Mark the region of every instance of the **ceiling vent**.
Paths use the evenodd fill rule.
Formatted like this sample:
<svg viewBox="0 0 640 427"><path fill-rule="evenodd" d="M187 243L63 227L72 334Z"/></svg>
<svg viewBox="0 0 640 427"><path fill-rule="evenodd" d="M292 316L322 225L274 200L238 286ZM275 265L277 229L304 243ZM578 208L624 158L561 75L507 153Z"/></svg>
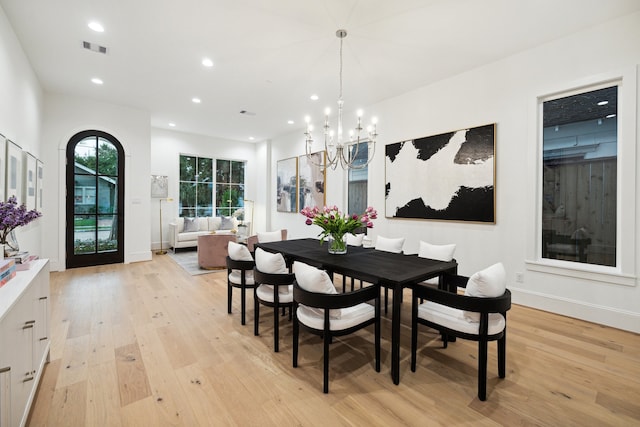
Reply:
<svg viewBox="0 0 640 427"><path fill-rule="evenodd" d="M90 50L97 53L106 54L107 52L107 47L101 46L97 44L88 42L87 41L83 41L83 48Z"/></svg>
<svg viewBox="0 0 640 427"><path fill-rule="evenodd" d="M245 110L241 110L240 113L240 114L248 116L255 116L256 114L256 113Z"/></svg>

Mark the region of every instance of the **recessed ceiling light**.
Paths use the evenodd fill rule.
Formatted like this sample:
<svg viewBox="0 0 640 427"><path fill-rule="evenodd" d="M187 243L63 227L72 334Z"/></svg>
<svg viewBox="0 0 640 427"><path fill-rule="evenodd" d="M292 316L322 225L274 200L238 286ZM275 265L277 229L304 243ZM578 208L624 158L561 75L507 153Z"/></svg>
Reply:
<svg viewBox="0 0 640 427"><path fill-rule="evenodd" d="M318 95L314 94L310 96L310 98L311 100L316 101L319 99Z"/></svg>
<svg viewBox="0 0 640 427"><path fill-rule="evenodd" d="M252 135L251 137L250 135L249 140L253 141L255 139Z"/></svg>
<svg viewBox="0 0 640 427"><path fill-rule="evenodd" d="M596 104L599 106L603 106L608 104L608 101L604 100L605 101L601 101Z"/></svg>
<svg viewBox="0 0 640 427"><path fill-rule="evenodd" d="M167 124L169 125L167 126L171 127L175 127L176 125L175 123L171 122Z"/></svg>
<svg viewBox="0 0 640 427"><path fill-rule="evenodd" d="M293 120L288 120L287 123L291 125L295 123Z"/></svg>
<svg viewBox="0 0 640 427"><path fill-rule="evenodd" d="M104 81L99 78L93 78L92 77L91 82L97 85L102 85Z"/></svg>
<svg viewBox="0 0 640 427"><path fill-rule="evenodd" d="M208 58L203 58L202 61L202 65L206 67L212 67L214 64L212 60Z"/></svg>
<svg viewBox="0 0 640 427"><path fill-rule="evenodd" d="M89 28L96 32L104 32L104 28L99 22L93 21L88 24L88 26Z"/></svg>
<svg viewBox="0 0 640 427"><path fill-rule="evenodd" d="M197 104L201 103L201 99L200 99L196 97L194 97L193 99L192 97L192 102Z"/></svg>

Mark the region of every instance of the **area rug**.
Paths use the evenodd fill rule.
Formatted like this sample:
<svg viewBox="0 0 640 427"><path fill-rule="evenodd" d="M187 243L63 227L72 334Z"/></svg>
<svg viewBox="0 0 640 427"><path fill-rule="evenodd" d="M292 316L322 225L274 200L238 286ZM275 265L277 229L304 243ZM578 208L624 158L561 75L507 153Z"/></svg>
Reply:
<svg viewBox="0 0 640 427"><path fill-rule="evenodd" d="M175 253L170 249L167 253L176 263L191 275L198 275L212 273L226 272L226 269L213 270L201 269L198 264L197 255L197 251L179 251Z"/></svg>

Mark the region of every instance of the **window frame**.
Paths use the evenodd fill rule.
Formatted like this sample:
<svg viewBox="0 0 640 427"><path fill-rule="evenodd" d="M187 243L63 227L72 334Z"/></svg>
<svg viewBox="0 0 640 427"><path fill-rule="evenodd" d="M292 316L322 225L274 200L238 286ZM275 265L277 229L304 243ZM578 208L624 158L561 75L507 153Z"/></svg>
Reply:
<svg viewBox="0 0 640 427"><path fill-rule="evenodd" d="M552 274L574 277L611 284L630 286L636 286L637 267L635 262L638 249L635 245L636 233L636 179L638 168L636 164L637 102L637 67L633 67L589 77L570 83L564 84L533 97L535 104L530 110L533 111L528 153L534 161L529 162L529 188L536 188L529 205L530 223L527 234L527 250L526 269ZM616 267L542 258L543 136L543 103L550 100L603 88L612 85L618 85L617 199L616 228Z"/></svg>

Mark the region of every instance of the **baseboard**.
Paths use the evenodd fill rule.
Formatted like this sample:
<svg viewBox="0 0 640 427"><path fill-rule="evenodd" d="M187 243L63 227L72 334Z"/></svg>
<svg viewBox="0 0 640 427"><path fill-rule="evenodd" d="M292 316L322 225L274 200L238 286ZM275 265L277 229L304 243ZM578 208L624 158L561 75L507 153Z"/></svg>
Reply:
<svg viewBox="0 0 640 427"><path fill-rule="evenodd" d="M146 261L150 261L152 258L152 251L150 250L148 251L137 252L131 253L126 253L125 256L125 264L128 263Z"/></svg>
<svg viewBox="0 0 640 427"><path fill-rule="evenodd" d="M513 303L554 313L587 321L620 329L636 333L640 333L640 313L616 309L611 307L603 306L551 295L533 292L526 290L510 288Z"/></svg>

